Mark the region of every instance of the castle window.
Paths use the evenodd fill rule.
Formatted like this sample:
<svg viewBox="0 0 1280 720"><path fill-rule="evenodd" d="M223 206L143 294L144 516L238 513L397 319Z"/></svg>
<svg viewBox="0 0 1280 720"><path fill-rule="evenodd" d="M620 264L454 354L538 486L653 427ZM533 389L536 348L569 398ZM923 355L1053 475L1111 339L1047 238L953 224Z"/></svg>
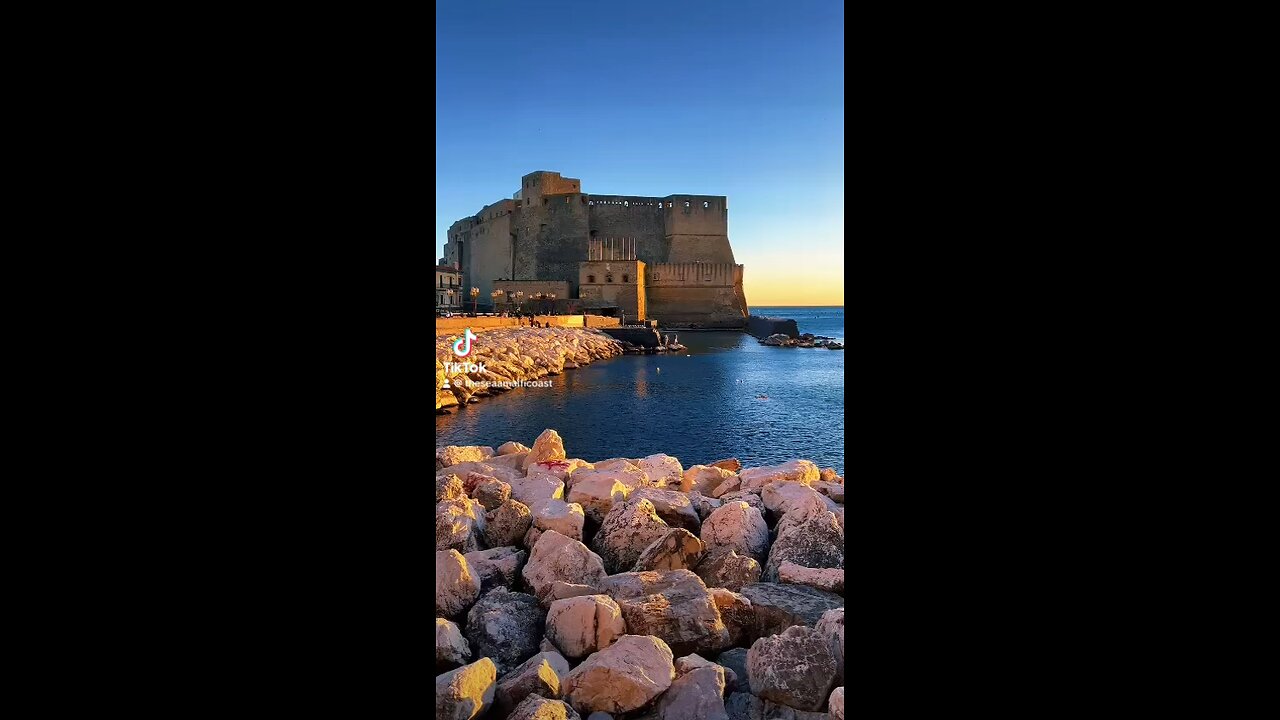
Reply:
<svg viewBox="0 0 1280 720"><path fill-rule="evenodd" d="M595 283L595 276L593 275L588 275L587 282L590 283Z"/></svg>
<svg viewBox="0 0 1280 720"><path fill-rule="evenodd" d="M629 281L629 277L627 274L623 274L622 277L622 282L624 283L628 283Z"/></svg>
<svg viewBox="0 0 1280 720"><path fill-rule="evenodd" d="M611 274L607 274L606 277L606 281L607 283L611 283L613 282L613 278Z"/></svg>

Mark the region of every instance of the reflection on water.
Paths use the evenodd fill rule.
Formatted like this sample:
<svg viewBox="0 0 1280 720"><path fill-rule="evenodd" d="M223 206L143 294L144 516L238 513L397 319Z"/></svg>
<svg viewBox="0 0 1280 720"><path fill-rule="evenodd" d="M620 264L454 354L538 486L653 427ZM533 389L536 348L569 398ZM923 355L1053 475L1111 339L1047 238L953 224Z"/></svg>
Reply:
<svg viewBox="0 0 1280 720"><path fill-rule="evenodd" d="M473 444L496 446L510 439L529 445L543 429L554 428L563 436L568 456L594 461L615 457L640 457L662 451L677 457L685 467L736 456L748 467L804 458L845 473L843 412L845 351L765 347L743 332L680 332L680 341L690 349L677 355L624 356L594 363L550 378L552 388L522 388L455 410L453 415L436 417L436 445ZM759 308L760 313L796 318L802 331L845 339L842 309L835 308L803 310Z"/></svg>

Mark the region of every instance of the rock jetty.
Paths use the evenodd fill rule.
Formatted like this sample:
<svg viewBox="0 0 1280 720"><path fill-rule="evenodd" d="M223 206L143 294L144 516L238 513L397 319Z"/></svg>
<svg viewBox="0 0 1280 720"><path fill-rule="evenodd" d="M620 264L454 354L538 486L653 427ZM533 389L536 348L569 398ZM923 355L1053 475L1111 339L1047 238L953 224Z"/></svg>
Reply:
<svg viewBox="0 0 1280 720"><path fill-rule="evenodd" d="M745 468L734 458L688 467L668 454L589 461L571 457L558 433L549 429L537 437L490 446L447 446L436 450L436 717L507 720L550 718L663 720L777 718L832 720L844 714L844 478L803 459L766 467Z"/></svg>
<svg viewBox="0 0 1280 720"><path fill-rule="evenodd" d="M466 357L456 357L453 344L461 337L457 334L445 334L436 336L436 410L475 401L479 398L518 388L521 383L540 380L600 359L623 355L624 345L596 328L501 328L480 333L472 342L471 351Z"/></svg>
<svg viewBox="0 0 1280 720"><path fill-rule="evenodd" d="M787 335L779 333L768 336L758 342L763 345L783 347L799 347L803 348L824 347L833 350L839 350L844 349L844 345L836 341L832 338L805 333L793 338Z"/></svg>

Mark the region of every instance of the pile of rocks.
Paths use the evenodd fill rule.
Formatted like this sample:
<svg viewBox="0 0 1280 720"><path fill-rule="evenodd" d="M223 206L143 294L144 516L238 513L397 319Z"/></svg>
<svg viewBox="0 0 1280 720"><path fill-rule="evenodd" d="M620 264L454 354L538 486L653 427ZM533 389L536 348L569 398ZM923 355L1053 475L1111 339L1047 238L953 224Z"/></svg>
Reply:
<svg viewBox="0 0 1280 720"><path fill-rule="evenodd" d="M508 385L493 384L535 380L586 364L598 359L619 356L624 350L620 343L599 330L586 328L503 328L483 332L472 341L470 354L463 358L454 357L453 346L459 335L437 335L436 340L436 411L480 398L514 389ZM475 386L487 381L489 386Z"/></svg>
<svg viewBox="0 0 1280 720"><path fill-rule="evenodd" d="M588 462L567 457L560 435L547 429L528 447L514 441L493 447L451 446L436 451L436 718L559 720L771 720L844 720L844 480L804 459L767 467L743 468L736 458L687 468L666 454Z"/></svg>
<svg viewBox="0 0 1280 720"><path fill-rule="evenodd" d="M796 338L792 338L787 335L778 333L771 335L758 342L764 345L783 347L799 347L803 348L824 347L834 350L844 349L843 344L836 341L832 338L805 333Z"/></svg>

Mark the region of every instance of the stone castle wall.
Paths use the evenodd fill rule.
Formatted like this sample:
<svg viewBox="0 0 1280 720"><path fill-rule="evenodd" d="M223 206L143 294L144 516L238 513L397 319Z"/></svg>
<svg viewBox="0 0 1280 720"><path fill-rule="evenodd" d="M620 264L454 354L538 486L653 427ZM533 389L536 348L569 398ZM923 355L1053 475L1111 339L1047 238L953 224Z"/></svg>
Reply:
<svg viewBox="0 0 1280 720"><path fill-rule="evenodd" d="M745 326L747 311L741 283L742 266L736 265L727 230L728 208L726 196L674 195L664 197L582 194L580 180L541 170L523 177L520 190L513 199L491 204L474 217L463 219L451 226L445 250L446 262L461 262L465 287L480 287L482 299L489 297L495 279L568 281L570 297L581 297L579 264L588 260L587 250L590 239L625 238L634 240L636 258L650 265L646 285L659 291L633 300L647 305L647 316L669 323L717 322ZM698 264L713 268L713 281L679 282L654 281L654 266Z"/></svg>

